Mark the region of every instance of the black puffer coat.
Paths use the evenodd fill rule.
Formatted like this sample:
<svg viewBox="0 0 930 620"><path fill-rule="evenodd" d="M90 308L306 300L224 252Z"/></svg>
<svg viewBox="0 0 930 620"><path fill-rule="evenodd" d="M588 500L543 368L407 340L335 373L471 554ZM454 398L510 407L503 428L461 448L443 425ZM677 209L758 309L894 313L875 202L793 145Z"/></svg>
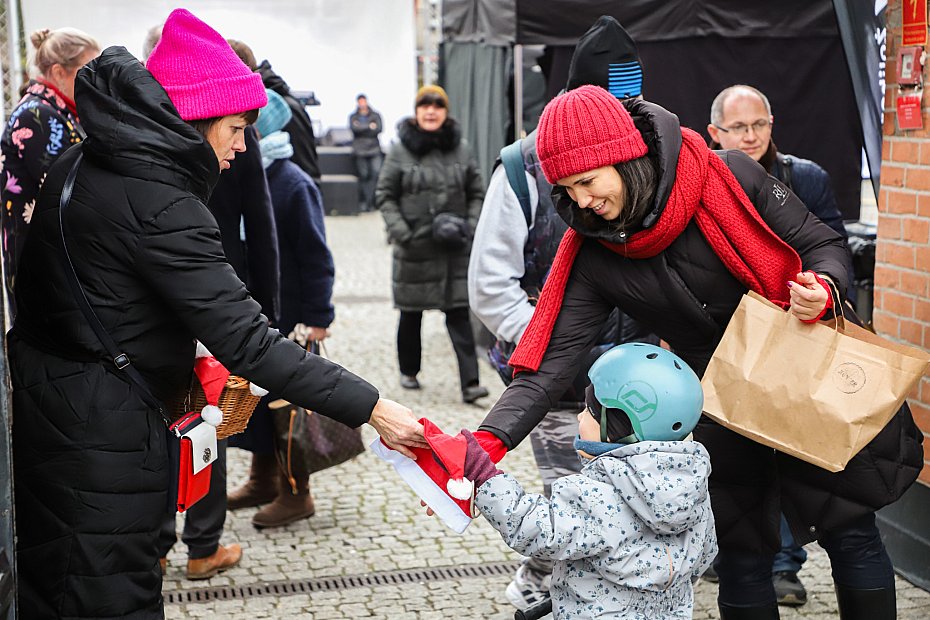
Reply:
<svg viewBox="0 0 930 620"><path fill-rule="evenodd" d="M161 86L125 48L110 48L77 74L76 98L89 138L60 158L50 170L37 205L20 272L19 314L8 340L13 390L13 432L20 615L25 618L162 618L161 577L155 542L167 508L168 469L165 424L110 361L70 294L62 260L58 202L65 177L80 151L84 156L64 223L69 252L89 301L105 327L161 399L169 401L184 392L191 376L195 337L232 371L290 400L355 426L367 421L379 394L372 386L337 365L307 353L272 329L224 257L217 224L204 204L219 173L216 155L199 133L183 122Z"/></svg>
<svg viewBox="0 0 930 620"><path fill-rule="evenodd" d="M480 425L511 447L521 442L544 416L573 374L612 309L617 306L664 340L701 376L746 288L736 280L717 257L693 221L664 252L646 260L621 257L589 237L610 235L602 229L595 233L583 227L576 205L562 195L556 207L569 224L587 237L576 258L549 345L537 373L520 373ZM779 503L801 545L818 537L820 531L838 527L853 518L894 501L913 482L922 464L920 433L905 406L886 428L841 473L833 474L739 436L704 417L693 433L710 451L713 468L710 487L720 547L770 553L780 548L778 521ZM798 252L805 268L829 275L844 291L847 283L843 238L813 216L798 199L788 191L747 156L739 151L719 152L768 226ZM626 103L659 168L660 180L653 214L661 214L673 185L681 138L677 117L652 103L635 101Z"/></svg>
<svg viewBox="0 0 930 620"><path fill-rule="evenodd" d="M392 145L380 172L375 195L376 203L385 220L389 241L394 244L392 281L395 306L400 310L414 311L468 307L467 274L471 243L459 250L446 250L433 240L431 228L435 214L450 212L465 218L471 235L477 224L484 195L484 186L471 150L462 141L457 123L450 119L436 132L421 131L413 119L406 119L398 125L399 142Z"/></svg>

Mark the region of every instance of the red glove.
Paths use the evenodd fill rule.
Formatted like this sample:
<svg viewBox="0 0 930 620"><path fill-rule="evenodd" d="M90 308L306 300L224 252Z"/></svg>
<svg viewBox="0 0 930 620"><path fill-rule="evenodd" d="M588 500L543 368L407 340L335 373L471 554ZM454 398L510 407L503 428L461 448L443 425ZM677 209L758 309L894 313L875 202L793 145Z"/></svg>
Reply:
<svg viewBox="0 0 930 620"><path fill-rule="evenodd" d="M467 430L463 429L461 433L465 438L467 446L464 467L464 473L466 478L474 483L474 489L477 491L487 480L503 472L497 469L489 454L482 448L474 434Z"/></svg>
<svg viewBox="0 0 930 620"><path fill-rule="evenodd" d="M506 454L508 450L502 440L489 431L480 430L472 434L480 447L489 455L491 460L495 463L499 463Z"/></svg>

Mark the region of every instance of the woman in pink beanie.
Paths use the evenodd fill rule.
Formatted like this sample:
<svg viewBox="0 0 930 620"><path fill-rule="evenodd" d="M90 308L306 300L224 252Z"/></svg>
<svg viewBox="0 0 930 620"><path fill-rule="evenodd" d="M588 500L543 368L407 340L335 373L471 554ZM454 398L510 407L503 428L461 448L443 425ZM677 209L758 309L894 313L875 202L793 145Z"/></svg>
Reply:
<svg viewBox="0 0 930 620"><path fill-rule="evenodd" d="M216 222L205 205L219 174L244 150L243 130L267 101L261 79L242 64L220 34L183 9L172 12L146 68L122 47L110 47L77 74L74 98L88 138L62 155L51 168L38 199L18 274L16 319L8 338L8 356L13 389L13 446L20 617L27 618L164 618L157 539L170 500L166 423L189 391L197 339L228 369L290 401L353 426L370 423L388 443L407 453L405 446L425 446L421 427L408 408L380 398L376 388L342 367L307 352L272 328L225 258Z"/></svg>
<svg viewBox="0 0 930 620"><path fill-rule="evenodd" d="M750 289L790 310L800 321L817 321L843 299L847 281L844 239L813 216L792 193L740 150L710 152L701 136L679 125L677 117L655 104L639 100L619 101L598 86L583 86L551 100L541 116L536 143L541 168L554 190L557 211L568 225L532 319L510 361L518 374L481 424L481 445L495 457L519 444L543 418L577 368L612 308L620 308L663 340L701 376L742 296ZM922 465L921 436L905 404L889 425L841 472L835 474L772 450L702 417L693 434L709 450L713 463L710 488L720 549L715 565L720 581L718 603L722 620L779 618L772 579L772 557L780 549L779 508L784 512L800 544L817 540L831 558L841 619L890 619L895 617L894 576L875 523L875 510L896 500L914 481ZM642 412L649 412L648 403L635 403Z"/></svg>

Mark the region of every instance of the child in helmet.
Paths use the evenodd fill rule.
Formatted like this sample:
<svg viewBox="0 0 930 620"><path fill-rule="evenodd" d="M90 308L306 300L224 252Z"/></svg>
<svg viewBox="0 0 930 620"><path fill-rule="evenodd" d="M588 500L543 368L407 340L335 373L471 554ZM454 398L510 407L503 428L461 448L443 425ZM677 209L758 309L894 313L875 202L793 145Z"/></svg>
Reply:
<svg viewBox="0 0 930 620"><path fill-rule="evenodd" d="M711 470L709 454L701 444L687 439L702 413L703 395L698 377L677 355L653 345L634 343L617 346L604 353L590 369L587 408L578 415L579 431L574 445L585 463L581 472L553 482L551 497L526 493L515 478L498 470L468 430L463 432L467 442L464 474L476 486L475 505L512 549L522 554L554 560L551 589L554 618L612 618L639 619L692 618L694 581L709 565L718 551L707 481Z"/></svg>

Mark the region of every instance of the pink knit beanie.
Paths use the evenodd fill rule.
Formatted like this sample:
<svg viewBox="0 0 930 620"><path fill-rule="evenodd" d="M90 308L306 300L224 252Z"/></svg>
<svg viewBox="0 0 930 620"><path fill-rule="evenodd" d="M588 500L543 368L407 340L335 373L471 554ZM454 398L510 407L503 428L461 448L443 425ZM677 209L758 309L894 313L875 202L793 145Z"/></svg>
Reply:
<svg viewBox="0 0 930 620"><path fill-rule="evenodd" d="M163 87L183 120L205 119L243 113L266 106L267 100L261 76L251 71L239 58L219 33L185 9L175 9L169 16L164 25L161 38L146 62L146 67Z"/></svg>
<svg viewBox="0 0 930 620"><path fill-rule="evenodd" d="M597 86L585 85L556 97L544 109L538 127L536 142L538 158L547 180L553 185L559 179L598 168L642 157L649 151L630 115L620 102L606 90Z"/></svg>

